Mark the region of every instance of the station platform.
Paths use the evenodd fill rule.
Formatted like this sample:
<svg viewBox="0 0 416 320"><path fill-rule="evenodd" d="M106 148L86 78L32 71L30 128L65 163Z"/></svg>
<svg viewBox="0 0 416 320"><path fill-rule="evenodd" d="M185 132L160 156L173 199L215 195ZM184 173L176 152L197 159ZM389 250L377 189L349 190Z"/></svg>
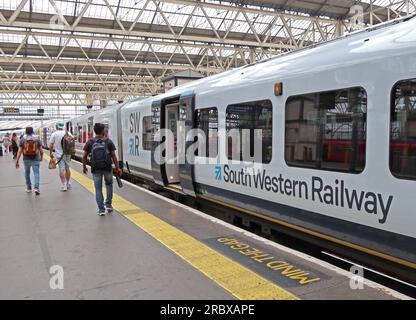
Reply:
<svg viewBox="0 0 416 320"><path fill-rule="evenodd" d="M41 195L26 194L23 168L16 170L10 156L0 157L0 299L134 299L209 300L258 299L263 300L326 299L407 299L405 296L367 280L359 288L350 284L357 282L350 273L314 258L281 246L193 209L126 182L121 190L114 184L115 197L113 205L116 211L104 217L98 216L91 176L82 175L80 164L73 162L72 190L61 192L57 170L48 170L46 160L41 165ZM51 280L54 275L52 266L61 266L63 289L51 288Z"/></svg>

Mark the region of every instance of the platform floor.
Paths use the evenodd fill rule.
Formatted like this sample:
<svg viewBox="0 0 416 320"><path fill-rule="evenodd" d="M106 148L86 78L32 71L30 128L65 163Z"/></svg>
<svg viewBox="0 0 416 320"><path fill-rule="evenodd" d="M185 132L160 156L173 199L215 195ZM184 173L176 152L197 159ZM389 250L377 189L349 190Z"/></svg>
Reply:
<svg viewBox="0 0 416 320"><path fill-rule="evenodd" d="M59 191L59 180L57 172L48 170L46 160L41 165L41 195L27 194L24 190L23 168L16 170L10 156L0 157L0 299L178 299L182 300L203 299L227 300L234 299L394 299L406 297L366 281L363 289L353 290L350 286L351 278L346 272L291 251L196 211L126 183L122 190L115 185L114 213L104 217L97 216L91 178L81 174L79 164L74 163L73 189L65 193ZM53 290L50 286L50 268L55 265L63 266L64 274L64 290Z"/></svg>

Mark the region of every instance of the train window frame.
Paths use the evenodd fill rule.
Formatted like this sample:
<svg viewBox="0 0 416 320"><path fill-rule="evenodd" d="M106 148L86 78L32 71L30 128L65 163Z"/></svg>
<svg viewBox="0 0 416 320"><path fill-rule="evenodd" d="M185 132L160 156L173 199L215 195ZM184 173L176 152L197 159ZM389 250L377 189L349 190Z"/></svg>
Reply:
<svg viewBox="0 0 416 320"><path fill-rule="evenodd" d="M284 132L283 145L284 149L283 154L284 161L288 168L292 168L330 172L336 172L344 174L362 175L365 171L367 166L368 138L368 116L369 96L367 91L365 87L361 85L351 86L352 87L333 89L325 90L313 92L309 92L301 93L293 95L287 97L284 104L284 125L285 129ZM305 97L309 95L313 95L338 92L354 90L354 89L361 90L365 93L366 102L365 125L365 137L364 158L364 162L361 170L354 169L354 171L346 170L342 170L328 167L320 168L316 166L307 165L303 165L299 162L300 163L295 163L287 160L287 107L289 102L293 99L297 97Z"/></svg>
<svg viewBox="0 0 416 320"><path fill-rule="evenodd" d="M85 144L88 140L88 125L84 123L82 126L82 143Z"/></svg>
<svg viewBox="0 0 416 320"><path fill-rule="evenodd" d="M105 121L101 123L104 125L104 130L106 137L109 137L110 133L110 123L108 121ZM92 134L92 138L89 138L87 141L94 138L95 137L95 133L93 128Z"/></svg>
<svg viewBox="0 0 416 320"><path fill-rule="evenodd" d="M273 101L269 98L264 98L262 99L253 100L247 101L242 101L234 103L228 104L225 109L225 114L224 118L225 122L226 140L225 151L225 155L229 161L237 161L244 162L257 163L263 165L269 165L273 163L274 155L274 147L275 149L274 143L276 139L274 139L274 106ZM260 162L251 161L243 160L241 156L240 159L233 159L232 156L230 158L228 147L228 130L229 132L228 125L227 116L229 112L229 108L240 105L245 105L254 104L256 103L260 104L263 103L268 103L271 111L271 120L270 125L271 135L270 133L271 142L269 147L271 148L271 153L270 157L266 162L264 159ZM250 142L253 142L253 136L251 136ZM264 152L263 147L261 152ZM253 150L250 150L250 154ZM257 128L253 128L256 130ZM239 142L242 143L242 141Z"/></svg>
<svg viewBox="0 0 416 320"><path fill-rule="evenodd" d="M389 170L393 177L401 181L416 181L416 175L413 177L408 176L401 174L397 174L392 168L392 157L391 159L392 153L391 145L392 143L392 123L393 109L395 109L396 108L395 103L395 91L396 87L402 83L408 82L411 81L415 81L416 83L416 77L412 78L409 78L396 81L393 85L390 92L389 116L389 135L388 154Z"/></svg>
<svg viewBox="0 0 416 320"><path fill-rule="evenodd" d="M206 149L206 154L205 156L199 155L199 151L196 155L196 157L199 157L209 159L217 159L219 155L219 138L218 134L219 130L219 110L217 106L212 106L214 107L210 107L196 108L194 111L194 128L196 129L200 129L197 125L197 113L201 111L202 110L215 110L216 112L217 122L216 120L217 131L216 142L217 146L216 151L216 155L210 155L209 152L209 143L207 143L208 139L209 141L209 137L207 134L206 139L207 139L206 144L207 150Z"/></svg>
<svg viewBox="0 0 416 320"><path fill-rule="evenodd" d="M82 123L77 123L77 132L78 138L77 142L81 144L83 143L83 139L84 127Z"/></svg>
<svg viewBox="0 0 416 320"><path fill-rule="evenodd" d="M151 151L152 149L153 141L152 137L153 129L153 119L152 115L148 115L150 116L143 116L142 119L142 141L142 149L145 151ZM146 132L145 130L146 128L145 123L145 119L149 119L150 117L150 132ZM145 135L146 135L149 134L151 138L150 141L144 139ZM147 142L149 145L149 147L148 148L144 147L147 146ZM145 143L146 140L146 145Z"/></svg>

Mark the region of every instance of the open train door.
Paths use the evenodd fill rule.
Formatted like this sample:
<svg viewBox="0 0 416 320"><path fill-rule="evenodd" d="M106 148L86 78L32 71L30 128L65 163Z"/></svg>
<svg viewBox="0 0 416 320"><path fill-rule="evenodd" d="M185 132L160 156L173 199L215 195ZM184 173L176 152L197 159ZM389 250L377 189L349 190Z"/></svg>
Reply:
<svg viewBox="0 0 416 320"><path fill-rule="evenodd" d="M179 104L179 115L180 131L182 131L180 136L186 139L183 143L185 147L185 152L180 152L179 161L179 172L180 182L182 189L184 193L189 195L195 197L194 176L194 166L187 160L186 152L190 146L194 141L186 141L187 134L194 126L195 95L191 92L189 93L185 93L180 97Z"/></svg>
<svg viewBox="0 0 416 320"><path fill-rule="evenodd" d="M162 154L157 154L156 150L162 142L159 142L158 137L162 128L161 125L164 121L164 112L162 112L162 101L153 101L151 109L152 113L153 137L154 140L152 144L151 154L151 158L152 174L155 182L160 185L165 185L162 173L165 169L162 160Z"/></svg>

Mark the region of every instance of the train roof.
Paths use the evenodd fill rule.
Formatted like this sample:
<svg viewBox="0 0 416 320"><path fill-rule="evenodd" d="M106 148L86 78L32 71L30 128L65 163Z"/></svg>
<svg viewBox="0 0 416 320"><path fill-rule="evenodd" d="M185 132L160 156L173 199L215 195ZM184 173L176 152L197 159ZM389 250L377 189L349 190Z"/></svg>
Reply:
<svg viewBox="0 0 416 320"><path fill-rule="evenodd" d="M142 97L138 97L121 103L114 104L103 109L96 110L77 117L68 120L68 121L72 121L85 119L96 115L103 115L117 111L119 108L124 107L128 105L134 105L149 98Z"/></svg>
<svg viewBox="0 0 416 320"><path fill-rule="evenodd" d="M149 97L142 99L138 99L131 101L129 101L124 107L123 105L123 110L131 108L135 108L139 106L149 106L151 105L153 101L158 100L160 96L151 96L153 97Z"/></svg>

